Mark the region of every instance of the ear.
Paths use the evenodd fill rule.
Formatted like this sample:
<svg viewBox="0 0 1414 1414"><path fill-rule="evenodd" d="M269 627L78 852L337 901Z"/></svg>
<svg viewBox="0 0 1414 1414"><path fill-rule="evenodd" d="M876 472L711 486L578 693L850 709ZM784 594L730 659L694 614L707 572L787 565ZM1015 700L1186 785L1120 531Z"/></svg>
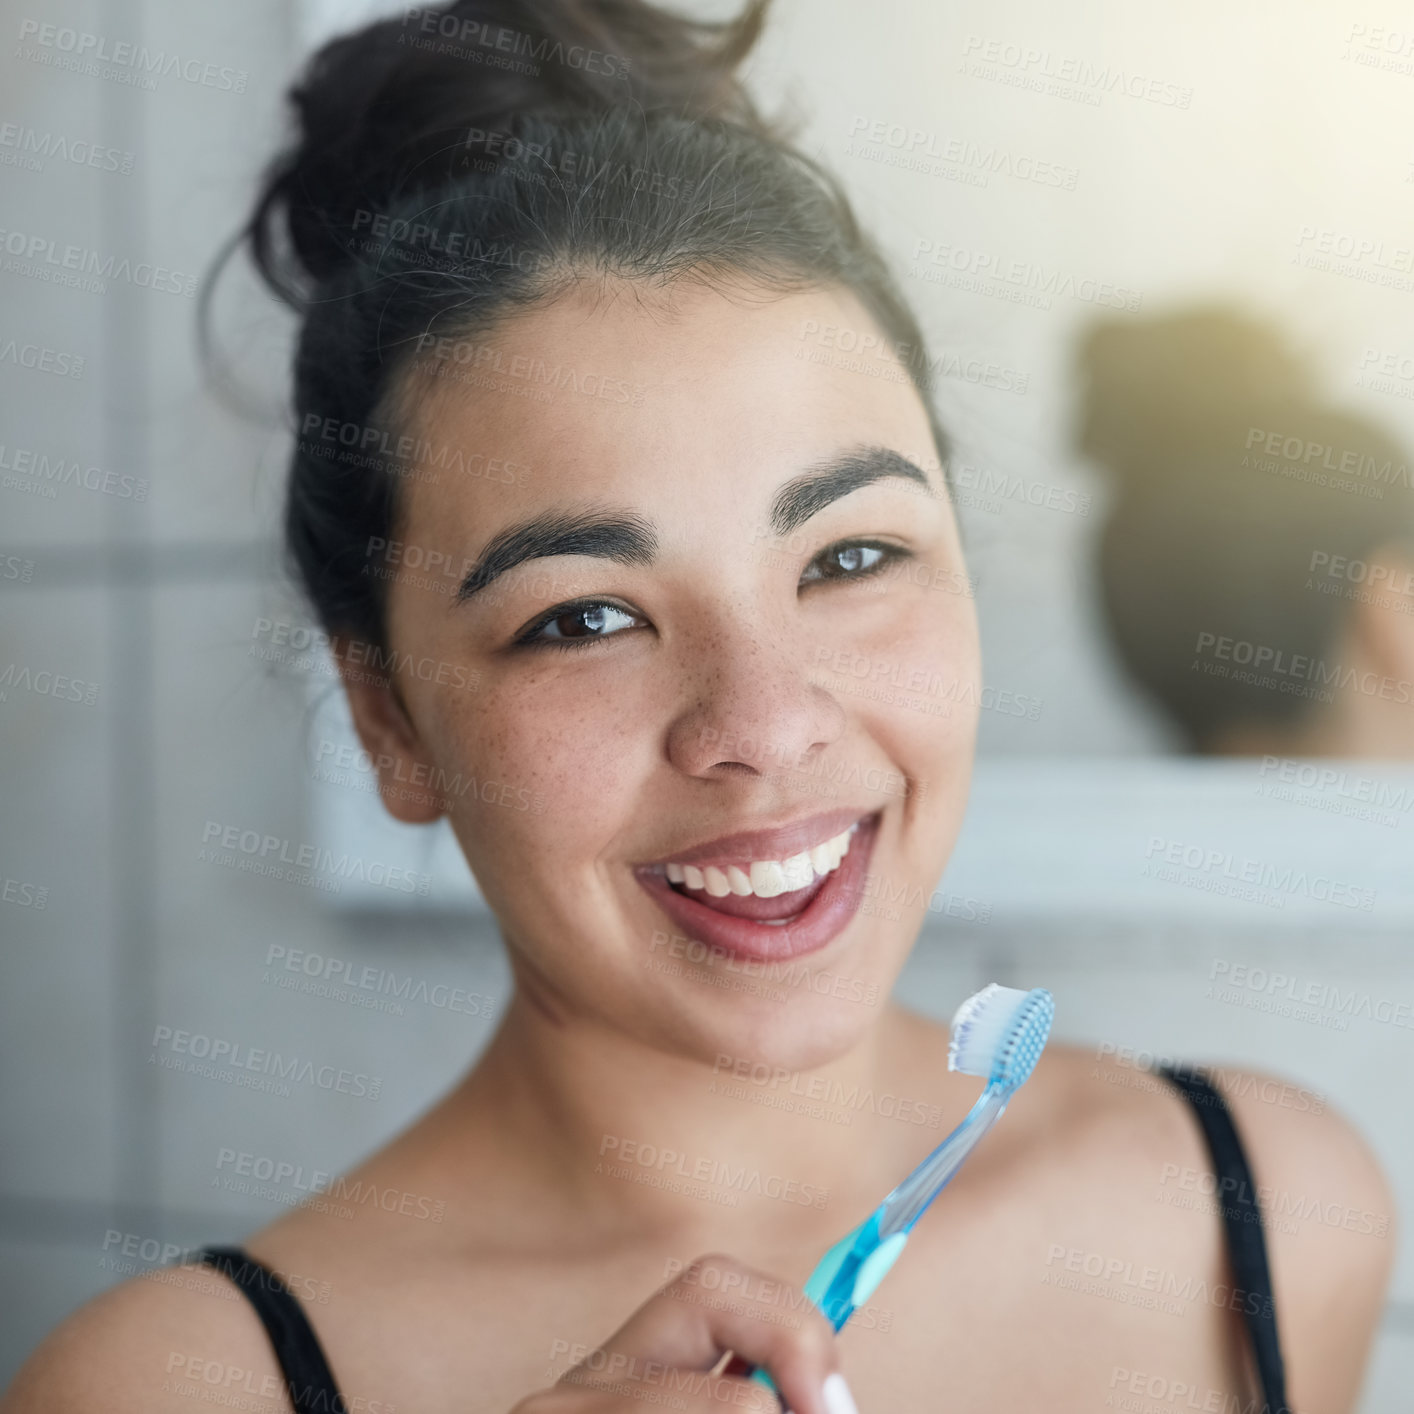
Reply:
<svg viewBox="0 0 1414 1414"><path fill-rule="evenodd" d="M377 772L380 796L386 809L396 819L407 824L429 824L445 814L445 800L437 787L443 773L427 751L396 690L391 674L371 666L378 658L364 642L336 634L331 636L331 649L345 689L356 731Z"/></svg>
<svg viewBox="0 0 1414 1414"><path fill-rule="evenodd" d="M1350 621L1353 634L1379 672L1396 681L1414 680L1414 547L1389 542L1375 548L1367 558L1368 569L1362 581L1351 586L1352 606Z"/></svg>

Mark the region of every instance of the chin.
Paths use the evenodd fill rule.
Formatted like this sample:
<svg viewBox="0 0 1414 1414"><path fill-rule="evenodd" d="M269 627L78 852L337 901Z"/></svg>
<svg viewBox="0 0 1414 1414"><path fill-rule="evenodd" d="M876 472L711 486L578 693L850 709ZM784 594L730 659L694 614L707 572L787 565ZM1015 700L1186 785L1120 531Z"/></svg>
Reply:
<svg viewBox="0 0 1414 1414"><path fill-rule="evenodd" d="M644 1001L657 1015L656 1046L718 1068L725 1057L796 1071L820 1068L855 1049L885 1012L897 968L880 967L877 952L872 966L852 957L838 972L829 965L782 964L738 970L717 968L708 974L671 977L672 993Z"/></svg>

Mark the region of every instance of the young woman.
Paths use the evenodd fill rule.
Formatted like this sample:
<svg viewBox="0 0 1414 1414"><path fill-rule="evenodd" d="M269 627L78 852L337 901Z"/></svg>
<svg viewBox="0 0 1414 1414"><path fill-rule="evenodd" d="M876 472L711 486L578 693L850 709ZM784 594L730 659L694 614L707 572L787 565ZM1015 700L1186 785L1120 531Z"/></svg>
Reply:
<svg viewBox="0 0 1414 1414"><path fill-rule="evenodd" d="M68 1320L36 1353L9 1395L8 1412L187 1410L201 1398L267 1409L574 1414L644 1408L774 1407L743 1370L764 1364L794 1412L1136 1407L1174 1407L1351 1410L1391 1264L1390 1196L1367 1147L1311 1092L1257 1075L1159 1076L1055 1044L867 1307L837 1338L799 1290L817 1259L961 1119L979 1087L946 1067L947 1031L888 999L957 835L968 787L980 678L976 622L913 319L835 185L762 122L732 75L763 21L759 4L718 35L633 0L506 2L415 12L333 42L293 90L302 135L273 171L249 231L257 260L304 317L294 380L298 428L286 527L297 572L337 647L361 740L381 762L385 805L404 822L448 818L503 931L516 989L490 1046L442 1101L344 1180L446 1203L438 1224L368 1204L352 1220L302 1207L229 1249L108 1292ZM1253 1189L1384 1219L1380 1232L1316 1218L1258 1224ZM812 354L827 328L877 337L888 376L869 377ZM451 589L399 566L434 553L459 568ZM344 428L372 429L372 455L333 457Z"/></svg>

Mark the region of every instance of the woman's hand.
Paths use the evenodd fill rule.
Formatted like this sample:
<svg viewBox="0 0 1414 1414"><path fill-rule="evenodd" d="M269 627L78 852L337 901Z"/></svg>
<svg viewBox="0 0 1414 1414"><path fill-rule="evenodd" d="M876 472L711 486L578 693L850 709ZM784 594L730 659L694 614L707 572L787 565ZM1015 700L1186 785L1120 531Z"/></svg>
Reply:
<svg viewBox="0 0 1414 1414"><path fill-rule="evenodd" d="M714 1254L701 1257L650 1298L604 1344L563 1375L554 1387L534 1394L517 1404L511 1414L636 1414L652 1406L694 1411L731 1409L774 1411L780 1406L768 1390L742 1376L751 1366L765 1366L790 1414L858 1414L838 1365L835 1333L826 1318L794 1287L750 1268L728 1256ZM723 1299L722 1292L748 1293L765 1289L781 1298L770 1302L743 1295ZM711 1374L727 1351L734 1352L727 1373Z"/></svg>

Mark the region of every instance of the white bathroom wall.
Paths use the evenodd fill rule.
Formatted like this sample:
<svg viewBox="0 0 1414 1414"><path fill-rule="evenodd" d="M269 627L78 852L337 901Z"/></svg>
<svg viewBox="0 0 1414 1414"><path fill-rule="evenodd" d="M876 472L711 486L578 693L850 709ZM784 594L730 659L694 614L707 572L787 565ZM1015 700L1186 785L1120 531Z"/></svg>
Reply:
<svg viewBox="0 0 1414 1414"><path fill-rule="evenodd" d="M1164 730L1125 689L1095 628L1086 553L1103 507L1101 487L1067 450L1069 341L1102 307L1080 294L1021 304L1002 286L926 279L917 254L948 248L980 270L1017 261L1065 288L1120 287L1147 312L1191 296L1229 296L1280 318L1313 351L1333 388L1409 437L1407 383L1367 384L1368 352L1409 354L1410 286L1387 282L1409 240L1414 39L1392 3L1200 3L1169 12L1125 3L785 0L751 72L763 98L800 107L804 141L842 174L897 265L935 348L999 387L944 376L941 408L965 458L1059 490L1060 510L1014 503L963 505L991 688L1035 712L984 711L977 798L944 888L965 904L931 920L899 988L911 1004L942 1017L980 981L1046 982L1069 1040L1244 1061L1321 1087L1374 1138L1407 1209L1414 1187L1405 1086L1411 1035L1389 1017L1413 997L1407 881L1411 824L1398 802L1382 824L1353 813L1350 779L1294 786L1243 839L1221 833L1225 782L1186 763L1144 759L1169 745ZM306 622L280 578L274 529L287 437L279 420L289 324L240 269L221 289L217 310L251 407L238 416L205 387L193 353L194 298L115 278L102 291L54 285L20 263L0 270L0 666L64 675L78 693L0 687L0 1215L0 1381L67 1311L148 1260L115 1258L117 1248L236 1239L300 1194L244 1195L228 1186L230 1151L334 1170L379 1144L449 1084L480 1049L508 983L491 920L473 910L368 908L315 887L243 873L202 854L211 829L233 824L296 841L327 837L331 789L334 821L370 840L360 784L315 781L309 689L328 679L259 657L268 622ZM281 94L308 42L371 7L246 0L240 6L145 0L8 0L0 12L0 177L5 231L163 265L184 290L236 225L279 131ZM359 1069L379 1095L264 1095L161 1067L163 1028L178 1028ZM1335 881L1375 892L1370 912L1290 894L1284 904L1215 899L1216 863L1146 875L1153 836L1286 868L1312 848L1345 859ZM463 1011L417 1001L393 1012L278 985L292 950L324 972L371 964L428 993L442 982L478 1000ZM1404 1252L1362 1410L1393 1414L1414 1376L1414 1268ZM196 58L205 81L166 76L147 89L117 69L79 70L43 24ZM1276 972L1369 999L1369 1016L1283 1016L1266 988ZM110 148L114 169L24 151L45 138ZM1333 270L1305 264L1320 234L1347 236L1366 253ZM457 867L415 843L413 865L450 887ZM35 368L2 354L11 342L47 352ZM1106 77L1061 87L1046 71ZM1015 174L1062 173L1059 187Z"/></svg>

